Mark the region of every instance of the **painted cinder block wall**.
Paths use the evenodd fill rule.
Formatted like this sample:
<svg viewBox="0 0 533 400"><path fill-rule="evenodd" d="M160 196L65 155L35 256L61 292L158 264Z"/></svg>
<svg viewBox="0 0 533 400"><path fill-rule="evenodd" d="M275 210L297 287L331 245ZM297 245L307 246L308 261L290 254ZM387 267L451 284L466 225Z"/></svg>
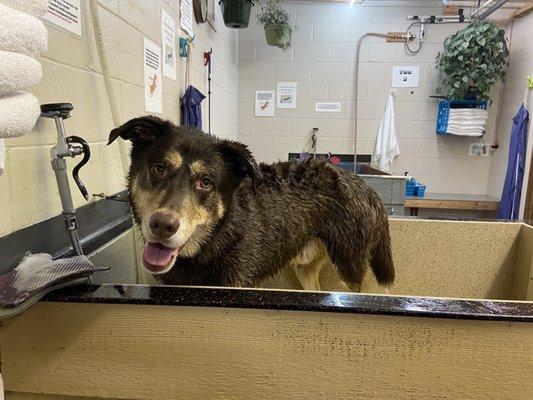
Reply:
<svg viewBox="0 0 533 400"><path fill-rule="evenodd" d="M533 90L529 89L526 95L526 76L533 75L533 48L531 41L533 34L533 12L516 19L512 28L512 43L508 69L503 90L502 107L499 129L500 150L492 156L489 183L489 195L500 198L507 166L512 119L517 112L521 104L525 100L530 111L533 104ZM531 156L533 149L533 124L530 123L528 135L527 164L525 169L526 173L524 180L525 183L529 174ZM527 185L524 183L523 189L523 202Z"/></svg>
<svg viewBox="0 0 533 400"><path fill-rule="evenodd" d="M361 4L348 5L340 3L299 1L281 3L300 27L294 36L294 47L286 52L266 45L263 30L257 23L253 14L250 28L239 33L239 111L238 128L239 138L254 150L258 159L262 161L285 160L288 152L299 152L310 147L310 132L313 127L319 128L318 152L352 153L353 141L353 98L355 43L364 31L405 31L409 24L407 15L442 14L442 1L375 1L369 0ZM366 38L361 50L358 114L358 153L372 154L386 99L390 91L393 65L420 65L420 87L413 89L398 89L395 102L396 124L401 154L393 166L393 172L399 174L408 171L427 185L431 192L487 194L491 158L468 157L468 143L480 141L472 138L438 136L435 132L437 101L428 97L435 94L437 75L434 62L445 38L466 25L460 24L428 25L426 40L420 53L414 56L406 54L403 43L386 43L384 39L372 37ZM254 117L253 98L255 89L276 89L276 81L296 81L298 85L297 108L292 110L275 109L275 117ZM315 113L315 102L342 102L341 113ZM495 112L491 112L486 142L493 141ZM509 10L502 10L493 16L505 23ZM491 109L495 111L498 103L497 90Z"/></svg>
<svg viewBox="0 0 533 400"><path fill-rule="evenodd" d="M67 133L82 136L90 143L92 154L91 161L81 170L80 175L90 193L116 193L126 187L118 143L106 146L108 135L113 125L95 44L87 1L82 1L82 38L45 22L50 35L48 51L39 59L43 66L43 81L31 90L42 103L59 102L71 102L75 108L71 118L66 121ZM179 20L179 1L164 0L100 0L102 7L98 8L103 30L104 43L117 99L121 122L145 114L143 88L143 35L161 45L161 8ZM7 152L6 170L0 177L0 236L59 214L61 207L53 172L50 165L49 148L56 143L56 130L52 121L39 121L33 132L20 138L6 140ZM206 93L205 69L203 65L203 52L213 46L213 95L212 104L213 132L221 136L235 135L237 126L237 32L225 28L219 16L217 33L207 24L195 25L195 38L192 53L191 83ZM163 117L176 122L180 121L179 99L184 89L185 61L178 61L178 78L176 82L163 76ZM74 200L77 207L86 203L71 181ZM71 169L77 160L67 160Z"/></svg>

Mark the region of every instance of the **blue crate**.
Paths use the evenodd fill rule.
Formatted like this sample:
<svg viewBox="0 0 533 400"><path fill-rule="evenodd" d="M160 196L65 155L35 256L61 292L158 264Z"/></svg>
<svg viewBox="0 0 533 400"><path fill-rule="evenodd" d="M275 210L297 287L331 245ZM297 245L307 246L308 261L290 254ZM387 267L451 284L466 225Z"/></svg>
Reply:
<svg viewBox="0 0 533 400"><path fill-rule="evenodd" d="M424 197L426 188L426 186L417 182L413 179L414 180L407 181L406 184L406 197Z"/></svg>
<svg viewBox="0 0 533 400"><path fill-rule="evenodd" d="M420 198L424 197L425 193L426 187L425 185L417 184L415 188L415 196Z"/></svg>
<svg viewBox="0 0 533 400"><path fill-rule="evenodd" d="M416 196L415 191L416 193L416 188L417 184L416 180L413 178L411 178L406 181L406 187L405 185L406 191L406 196L408 197L412 197Z"/></svg>
<svg viewBox="0 0 533 400"><path fill-rule="evenodd" d="M472 108L487 109L488 103L487 101L463 100L441 100L439 104L436 127L436 132L439 134L447 134L448 121L451 108Z"/></svg>

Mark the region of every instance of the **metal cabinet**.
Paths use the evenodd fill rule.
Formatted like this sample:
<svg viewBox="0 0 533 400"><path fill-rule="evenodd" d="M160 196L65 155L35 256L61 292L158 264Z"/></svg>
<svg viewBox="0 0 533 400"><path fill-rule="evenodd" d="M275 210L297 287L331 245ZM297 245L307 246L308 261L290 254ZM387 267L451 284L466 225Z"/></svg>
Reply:
<svg viewBox="0 0 533 400"><path fill-rule="evenodd" d="M390 215L397 215L404 216L405 200L405 186L406 182L405 177L401 176L373 175L366 175L362 174L358 175L367 182L377 193L386 207Z"/></svg>

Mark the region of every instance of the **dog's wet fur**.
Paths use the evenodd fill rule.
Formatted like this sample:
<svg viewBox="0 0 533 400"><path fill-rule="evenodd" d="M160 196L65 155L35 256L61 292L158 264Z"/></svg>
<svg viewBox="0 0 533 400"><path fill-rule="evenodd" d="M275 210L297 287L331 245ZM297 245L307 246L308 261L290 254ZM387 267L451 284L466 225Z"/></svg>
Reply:
<svg viewBox="0 0 533 400"><path fill-rule="evenodd" d="M205 134L193 128L180 127L156 117L149 116L133 119L110 133L109 144L119 137L132 141L129 193L134 219L140 227L146 242L144 262L146 268L165 284L252 287L286 267L293 267L304 289L319 290L318 274L322 265L330 259L344 283L358 291L366 269L370 267L380 285L388 285L394 281L394 269L391 252L388 222L386 210L375 191L357 176L321 160L310 159L304 162L282 162L258 165L245 145Z"/></svg>

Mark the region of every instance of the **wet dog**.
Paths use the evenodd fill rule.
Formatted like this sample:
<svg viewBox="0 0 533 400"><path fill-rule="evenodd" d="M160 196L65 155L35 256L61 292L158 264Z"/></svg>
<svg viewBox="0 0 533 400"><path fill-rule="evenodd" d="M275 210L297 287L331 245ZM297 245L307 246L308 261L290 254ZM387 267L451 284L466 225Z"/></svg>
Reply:
<svg viewBox="0 0 533 400"><path fill-rule="evenodd" d="M143 259L144 266L166 284L252 287L286 267L293 268L303 288L309 290L320 290L318 276L321 268L329 259L336 268L342 280L354 290L358 290L366 269L370 268L381 285L389 285L394 279L394 268L391 254L388 222L386 210L375 191L356 175L322 161L284 162L257 165L246 145L213 137L192 128L179 127L158 118L149 116L133 119L110 133L109 144L119 137L132 142L129 193L134 219L141 229L146 242Z"/></svg>

